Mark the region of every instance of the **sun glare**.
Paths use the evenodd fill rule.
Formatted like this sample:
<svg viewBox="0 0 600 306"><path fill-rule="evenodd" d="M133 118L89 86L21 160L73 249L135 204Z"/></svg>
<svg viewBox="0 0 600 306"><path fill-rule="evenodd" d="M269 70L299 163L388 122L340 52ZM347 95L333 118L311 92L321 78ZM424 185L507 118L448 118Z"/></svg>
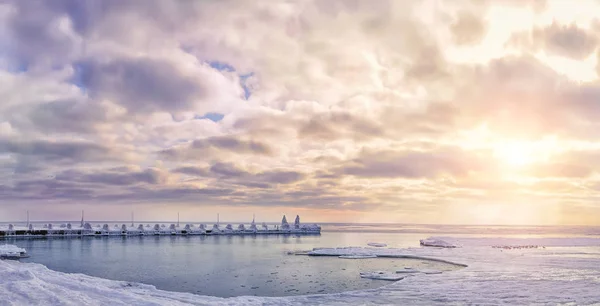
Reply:
<svg viewBox="0 0 600 306"><path fill-rule="evenodd" d="M547 161L555 148L555 143L554 139L547 139L539 142L517 141L508 141L496 143L493 148L493 153L494 157L508 165L519 167L527 166L534 163Z"/></svg>
<svg viewBox="0 0 600 306"><path fill-rule="evenodd" d="M497 145L494 149L494 153L495 157L509 165L516 166L524 166L535 162L535 157L530 147L522 143L502 143L504 144Z"/></svg>

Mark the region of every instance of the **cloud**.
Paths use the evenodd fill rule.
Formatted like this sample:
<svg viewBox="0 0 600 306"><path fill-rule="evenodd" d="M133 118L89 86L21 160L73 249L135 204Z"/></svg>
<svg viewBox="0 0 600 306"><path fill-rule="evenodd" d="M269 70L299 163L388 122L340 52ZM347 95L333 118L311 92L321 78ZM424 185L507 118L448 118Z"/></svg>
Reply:
<svg viewBox="0 0 600 306"><path fill-rule="evenodd" d="M207 168L203 168L190 166L186 166L184 167L180 167L172 170L172 172L176 173L180 173L193 176L207 176L209 175L209 171Z"/></svg>
<svg viewBox="0 0 600 306"><path fill-rule="evenodd" d="M456 128L485 124L499 136L532 139L537 139L550 135L560 135L568 138L587 139L595 136L595 129L590 128L598 114L598 109L595 103L591 103L599 93L597 82L581 84L565 77L532 56L509 56L492 60L485 66L461 71L454 76L464 81L463 85L457 87L454 101L449 105L461 114L453 118ZM470 85L477 83L476 87Z"/></svg>
<svg viewBox="0 0 600 306"><path fill-rule="evenodd" d="M235 184L256 188L268 188L275 184L293 184L306 178L306 174L297 171L283 170L253 171L249 171L229 162L214 162L211 166L205 167L189 166L177 168L172 170L173 173L180 173L192 176L209 178L212 177L222 180L228 180Z"/></svg>
<svg viewBox="0 0 600 306"><path fill-rule="evenodd" d="M45 162L64 162L72 164L83 162L94 162L120 159L111 148L90 142L77 141L59 142L41 140L33 141L20 141L16 140L0 139L0 152L35 158Z"/></svg>
<svg viewBox="0 0 600 306"><path fill-rule="evenodd" d="M58 64L66 64L70 59L74 59L81 53L83 45L83 40L73 28L72 20L67 16L59 14L53 14L46 10L40 8L45 5L38 1L25 3L21 1L16 1L16 6L10 13L6 21L9 34L13 42L8 51L23 65L35 64L39 65L50 66Z"/></svg>
<svg viewBox="0 0 600 306"><path fill-rule="evenodd" d="M92 60L79 63L82 75L82 83L93 97L97 99L108 99L122 105L131 113L144 113L162 111L169 112L202 111L202 104L211 103L206 109L214 108L217 103L240 98L241 89L235 87L234 83L227 80L224 76L207 65L199 64L187 72L180 68L174 63L163 59L141 58L120 58L104 62ZM218 91L229 82L229 88L223 93ZM239 90L238 95L231 95L232 88L234 93Z"/></svg>
<svg viewBox="0 0 600 306"><path fill-rule="evenodd" d="M165 172L154 168L150 168L142 171L114 171L104 172L84 173L76 171L65 171L56 175L56 179L60 181L68 181L85 183L96 184L114 185L116 186L133 185L143 183L153 185L164 185L168 180L168 174Z"/></svg>
<svg viewBox="0 0 600 306"><path fill-rule="evenodd" d="M110 112L105 105L99 104L92 101L62 100L58 100L38 105L31 110L28 117L32 125L41 131L49 132L66 133L72 132L86 134L96 132L99 127L104 124L111 121Z"/></svg>
<svg viewBox="0 0 600 306"><path fill-rule="evenodd" d="M14 182L14 186L0 186L0 198L8 201L13 200L47 200L45 201L62 200L89 200L94 193L94 189L83 186L79 184L67 183L63 183L55 180L43 179L32 179L22 181Z"/></svg>
<svg viewBox="0 0 600 306"><path fill-rule="evenodd" d="M486 28L485 21L483 20L472 12L466 11L460 11L457 15L456 19L450 28L455 42L460 45L468 44L472 44L480 42L485 36Z"/></svg>
<svg viewBox="0 0 600 306"><path fill-rule="evenodd" d="M300 127L298 131L300 137L307 137L324 140L329 140L338 139L342 137L367 138L380 137L383 133L383 127L376 122L356 116L347 112L330 112L322 114L317 114L311 118Z"/></svg>
<svg viewBox="0 0 600 306"><path fill-rule="evenodd" d="M590 176L594 171L591 167L582 165L572 164L568 164L554 163L547 165L541 166L537 166L534 172L534 177L551 178L586 178Z"/></svg>
<svg viewBox="0 0 600 306"><path fill-rule="evenodd" d="M471 155L468 161L464 158L467 153L457 148L440 148L442 149L430 152L408 151L376 150L362 152L360 156L350 161L342 167L336 170L337 173L360 177L375 178L410 178L414 179L423 178L432 178L446 175L451 176L462 176L467 175L469 171L479 170L481 166L475 155Z"/></svg>
<svg viewBox="0 0 600 306"><path fill-rule="evenodd" d="M536 50L544 50L553 55L560 56L576 60L581 60L591 55L598 48L598 37L595 33L586 31L585 29L578 27L575 23L567 24L561 24L555 20L549 25L545 27L539 27L535 28L529 33L518 33L513 36L511 43L521 47Z"/></svg>
<svg viewBox="0 0 600 306"><path fill-rule="evenodd" d="M288 184L293 183L299 181L306 176L302 173L294 171L268 171L257 174L257 178L262 181L279 184Z"/></svg>
<svg viewBox="0 0 600 306"><path fill-rule="evenodd" d="M242 154L271 155L274 150L268 145L259 141L240 139L234 136L216 136L203 139L197 139L188 144L164 150L158 153L164 158L174 160L194 160L205 159L209 156L217 155L221 152L229 153Z"/></svg>
<svg viewBox="0 0 600 306"><path fill-rule="evenodd" d="M598 50L598 34L586 26L592 18L584 13L576 19L546 1L459 1L446 3L397 1L290 1L275 3L240 1L144 1L140 2L59 0L55 1L6 1L0 8L0 128L0 196L4 203L14 202L34 208L47 202L99 207L113 203L135 203L156 214L172 206L192 210L197 205L235 210L289 207L322 219L327 211L346 212L327 215L342 220L348 216L367 215L363 221L459 222L476 203L568 203L565 207L593 207L588 210L598 212L595 176L600 169L597 159L599 81L589 66L590 55ZM219 120L201 120L208 113L219 114ZM445 207L457 209L449 214ZM593 6L581 12L595 11Z"/></svg>

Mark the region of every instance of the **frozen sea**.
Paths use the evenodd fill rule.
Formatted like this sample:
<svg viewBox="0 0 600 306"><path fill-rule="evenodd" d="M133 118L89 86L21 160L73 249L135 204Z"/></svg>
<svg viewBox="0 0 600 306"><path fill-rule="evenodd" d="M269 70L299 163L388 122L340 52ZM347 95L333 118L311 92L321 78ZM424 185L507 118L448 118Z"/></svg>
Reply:
<svg viewBox="0 0 600 306"><path fill-rule="evenodd" d="M135 296L137 289L144 292L140 298L172 298L176 301L194 304L238 304L395 304L399 303L422 304L557 304L564 303L576 305L600 303L600 228L586 227L441 226L433 225L323 224L322 234L314 236L268 236L110 237L102 238L13 240L8 242L27 249L32 258L22 261L42 264L51 270L70 273L81 273L100 278L152 285L160 290L133 286L127 293ZM350 247L365 247L360 251L376 254L405 254L431 257L467 264L467 268L417 259L379 258L352 260L333 257L312 257L288 255L289 251L301 251L316 248ZM442 275L417 275L395 282L359 278L359 272L380 270L394 271L405 268L442 270ZM0 275L17 273L11 269L33 271L25 274L35 276L36 286L42 278L55 286L56 275L41 266L11 263L0 267ZM438 235L463 247L455 249L420 248L419 239ZM0 283L0 293L27 289L9 283L6 276ZM280 298L246 298L220 299L203 297L207 295L219 297L252 296L265 297L295 296ZM522 249L499 249L491 246L519 246L536 244L540 248ZM387 248L371 248L366 245L371 242L387 243ZM352 255L354 251L346 248L334 250L341 255ZM161 290L196 294L191 297L160 291Z"/></svg>

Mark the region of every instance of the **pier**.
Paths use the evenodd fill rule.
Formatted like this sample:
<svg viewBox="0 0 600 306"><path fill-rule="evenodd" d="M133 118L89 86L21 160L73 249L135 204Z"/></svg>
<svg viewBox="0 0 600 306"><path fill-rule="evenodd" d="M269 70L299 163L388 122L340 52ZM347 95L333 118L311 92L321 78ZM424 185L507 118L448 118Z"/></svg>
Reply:
<svg viewBox="0 0 600 306"><path fill-rule="evenodd" d="M0 228L0 239L16 238L69 237L95 237L118 236L174 236L197 235L287 235L291 234L296 235L318 235L321 231L321 227L316 224L301 224L299 216L296 216L295 224L289 224L284 216L280 225L270 227L265 223L258 227L254 221L247 227L241 224L234 228L233 224L228 224L222 229L218 223L209 228L202 224L197 225L191 224L187 224L183 227L179 227L179 225L174 223L167 227L165 224L140 224L136 227L132 222L131 227L124 224L111 227L107 224L93 226L92 224L82 222L81 226L73 227L70 223L62 224L57 227L53 224L45 224L40 228L30 224L24 227L18 227L11 224L4 228Z"/></svg>

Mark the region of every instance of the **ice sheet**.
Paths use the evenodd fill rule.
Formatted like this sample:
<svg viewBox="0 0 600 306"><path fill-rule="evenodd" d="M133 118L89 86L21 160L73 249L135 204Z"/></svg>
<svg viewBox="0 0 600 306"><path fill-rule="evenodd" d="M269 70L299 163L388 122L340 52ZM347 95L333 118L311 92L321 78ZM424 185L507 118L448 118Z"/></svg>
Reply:
<svg viewBox="0 0 600 306"><path fill-rule="evenodd" d="M341 255L343 256L339 256L339 258L344 259L364 259L373 258L377 258L377 256L375 255Z"/></svg>
<svg viewBox="0 0 600 306"><path fill-rule="evenodd" d="M586 305L600 302L600 261L598 239L572 239L554 238L546 249L521 249L508 251L490 247L502 244L497 239L485 238L470 241L451 237L446 241L459 243L462 247L453 249L437 248L384 249L378 248L360 248L320 249L311 251L323 254L347 255L358 254L366 255L430 257L469 265L465 269L439 274L416 274L408 278L377 289L330 294L278 298L252 297L220 298L157 290L152 286L102 279L79 274L69 274L52 271L39 264L0 261L0 305L354 305L358 304L409 305L488 304L531 305L552 305L569 303L573 305ZM515 238L512 242L518 245L539 244L540 241L519 241ZM586 254L586 257L571 257L567 254Z"/></svg>
<svg viewBox="0 0 600 306"><path fill-rule="evenodd" d="M27 251L25 249L17 247L16 245L8 244L0 244L0 255L4 255L17 254Z"/></svg>
<svg viewBox="0 0 600 306"><path fill-rule="evenodd" d="M365 278L381 280L396 281L401 280L405 278L405 275L402 275L391 272L385 271L374 271L372 272L364 272L360 273L360 278Z"/></svg>

